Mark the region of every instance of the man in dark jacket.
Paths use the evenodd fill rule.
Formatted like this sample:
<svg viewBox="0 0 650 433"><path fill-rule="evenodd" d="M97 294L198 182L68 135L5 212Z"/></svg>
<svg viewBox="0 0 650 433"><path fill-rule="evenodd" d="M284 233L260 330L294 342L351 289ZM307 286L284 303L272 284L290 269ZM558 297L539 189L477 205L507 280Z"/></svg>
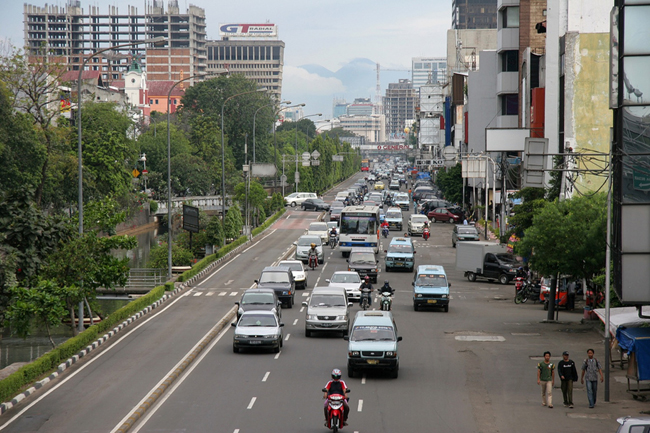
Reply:
<svg viewBox="0 0 650 433"><path fill-rule="evenodd" d="M561 380L561 386L564 402L564 406L568 406L569 408L573 408L572 394L573 390L573 382L578 380L577 370L574 361L570 360L568 351L563 351L563 359L557 364L557 371Z"/></svg>

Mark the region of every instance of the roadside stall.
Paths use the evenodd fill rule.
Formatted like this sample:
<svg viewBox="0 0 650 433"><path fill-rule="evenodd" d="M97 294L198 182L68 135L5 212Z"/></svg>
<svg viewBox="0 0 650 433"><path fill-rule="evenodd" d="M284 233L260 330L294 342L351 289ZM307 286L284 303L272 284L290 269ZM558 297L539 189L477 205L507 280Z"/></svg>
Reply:
<svg viewBox="0 0 650 433"><path fill-rule="evenodd" d="M617 332L618 328L636 328L650 325L650 319L639 318L636 307L618 307L610 309L610 334L611 338L610 351L610 364L613 368L617 366L624 369L628 362L627 355L620 346L618 341ZM602 322L605 323L605 308L592 310Z"/></svg>
<svg viewBox="0 0 650 433"><path fill-rule="evenodd" d="M627 392L631 394L635 400L640 399L645 400L650 393L650 328L646 327L628 328L619 327L616 334L616 337L622 350L628 352L628 368L626 376L628 385Z"/></svg>

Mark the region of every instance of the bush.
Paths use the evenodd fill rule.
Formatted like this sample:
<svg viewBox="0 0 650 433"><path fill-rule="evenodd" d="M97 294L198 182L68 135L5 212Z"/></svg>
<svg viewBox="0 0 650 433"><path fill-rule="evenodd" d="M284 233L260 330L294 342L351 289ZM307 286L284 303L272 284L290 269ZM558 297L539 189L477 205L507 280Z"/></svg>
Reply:
<svg viewBox="0 0 650 433"><path fill-rule="evenodd" d="M168 268L168 246L167 242L163 242L158 245L151 248L149 261L147 265L149 268L164 269ZM191 265L193 257L192 252L189 251L173 243L172 248L172 266L187 266Z"/></svg>
<svg viewBox="0 0 650 433"><path fill-rule="evenodd" d="M153 200L150 200L149 202L150 208L150 212L151 214L155 214L157 212L159 205L158 207L158 202Z"/></svg>

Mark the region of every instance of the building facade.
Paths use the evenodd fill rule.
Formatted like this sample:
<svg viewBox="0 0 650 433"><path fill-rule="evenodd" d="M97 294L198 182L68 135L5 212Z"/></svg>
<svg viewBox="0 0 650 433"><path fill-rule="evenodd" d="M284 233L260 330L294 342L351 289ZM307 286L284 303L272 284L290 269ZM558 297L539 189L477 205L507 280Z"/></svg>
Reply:
<svg viewBox="0 0 650 433"><path fill-rule="evenodd" d="M452 0L452 29L497 29L497 0Z"/></svg>
<svg viewBox="0 0 650 433"><path fill-rule="evenodd" d="M412 126L406 121L415 119L415 107L418 99L417 94L410 80L406 79L400 79L398 83L389 83L385 96L383 99L384 111L386 118L386 133L387 137L391 137L400 136L404 133L404 129Z"/></svg>
<svg viewBox="0 0 650 433"><path fill-rule="evenodd" d="M385 122L385 116L380 114L372 114L370 115L364 115L342 116L338 118L340 127L355 134L360 137L364 137L366 142L370 142L375 143L380 142L384 142L386 137L385 133L386 129Z"/></svg>
<svg viewBox="0 0 650 433"><path fill-rule="evenodd" d="M95 52L113 46L159 37L166 38L167 57L172 60L172 51L185 48L188 52L185 58L189 65L189 75L205 72L207 59L205 45L206 30L205 13L203 9L190 5L185 13L180 13L177 0L168 0L166 11L163 0L146 1L144 13L139 13L137 7L129 6L127 13L120 13L116 6L106 6L108 12L102 13L99 6L92 6L86 11L82 8L80 0L68 0L66 7L48 5L41 7L24 4L24 44L28 53L43 55L62 61L71 70L78 70L85 58ZM106 80L120 80L134 58L146 66L146 43L111 50L91 59L88 69L102 72Z"/></svg>
<svg viewBox="0 0 650 433"><path fill-rule="evenodd" d="M347 116L369 116L373 114L374 106L370 98L355 98L354 102L348 105L346 111Z"/></svg>
<svg viewBox="0 0 650 433"><path fill-rule="evenodd" d="M447 77L447 59L442 57L438 58L426 57L414 57L412 60L412 66L411 70L412 74L412 85L417 90L423 85L427 83L431 77L431 83L438 83L442 84L446 83Z"/></svg>
<svg viewBox="0 0 650 433"><path fill-rule="evenodd" d="M345 99L339 98L335 98L333 101L333 108L332 113L333 113L332 117L337 118L341 116L347 115L347 108L349 104L347 103Z"/></svg>

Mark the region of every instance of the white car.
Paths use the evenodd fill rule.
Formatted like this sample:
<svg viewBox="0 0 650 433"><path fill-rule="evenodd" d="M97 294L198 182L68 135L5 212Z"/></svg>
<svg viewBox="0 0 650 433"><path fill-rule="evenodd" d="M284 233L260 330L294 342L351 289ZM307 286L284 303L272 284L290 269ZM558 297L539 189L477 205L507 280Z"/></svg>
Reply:
<svg viewBox="0 0 650 433"><path fill-rule="evenodd" d="M302 261L298 260L285 260L279 262L278 266L284 266L289 268L292 272L294 280L296 285L296 289L307 289L307 276L305 271L303 265Z"/></svg>
<svg viewBox="0 0 650 433"><path fill-rule="evenodd" d="M338 271L333 274L331 278L326 280L329 284L329 286L338 287L343 287L346 291L350 300L359 300L361 295L360 286L362 282L358 273L350 271Z"/></svg>
<svg viewBox="0 0 650 433"><path fill-rule="evenodd" d="M423 233L424 223L429 224L430 222L427 216L419 214L413 214L409 216L408 227L408 234L412 236L412 235L417 234L421 235Z"/></svg>
<svg viewBox="0 0 650 433"><path fill-rule="evenodd" d="M314 222L309 225L308 231L304 234L312 236L320 236L322 245L328 244L329 240L329 230L326 222Z"/></svg>
<svg viewBox="0 0 650 433"><path fill-rule="evenodd" d="M306 200L311 198L315 199L319 198L316 193L304 192L296 192L289 195L284 198L286 206L294 207L299 206Z"/></svg>

